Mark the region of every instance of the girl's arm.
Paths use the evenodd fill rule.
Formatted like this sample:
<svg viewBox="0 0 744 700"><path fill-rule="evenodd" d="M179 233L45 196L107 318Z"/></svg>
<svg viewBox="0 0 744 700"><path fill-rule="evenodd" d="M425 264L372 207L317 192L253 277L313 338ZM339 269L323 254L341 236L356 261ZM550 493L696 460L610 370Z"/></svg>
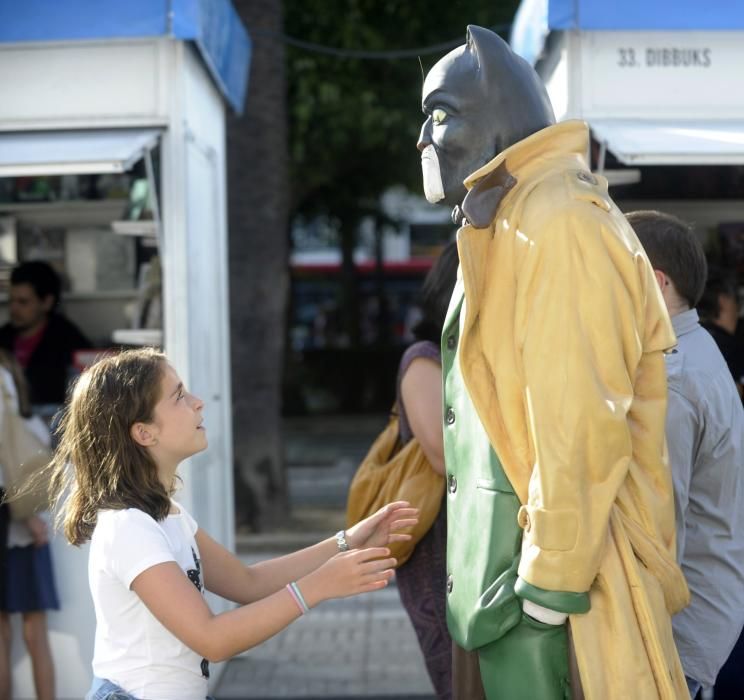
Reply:
<svg viewBox="0 0 744 700"><path fill-rule="evenodd" d="M284 556L249 566L245 566L235 555L213 539L200 528L195 536L202 562L206 589L224 598L243 605L257 601L283 588L287 583L300 579L316 569L338 552L336 540L331 538L312 546Z"/></svg>
<svg viewBox="0 0 744 700"><path fill-rule="evenodd" d="M299 579L315 570L339 552L335 538L327 539L317 544L287 555L249 566L244 566L235 555L214 540L200 528L195 535L203 565L205 586L208 590L229 600L242 604L252 603L280 590L288 583ZM391 542L409 539L409 535L395 533L400 529L415 524L417 509L411 509L405 501L388 505L369 518L348 529L347 542L351 548L384 546Z"/></svg>
<svg viewBox="0 0 744 700"><path fill-rule="evenodd" d="M418 441L433 469L440 474L445 475L445 466L442 427L442 376L441 365L435 361L427 358L419 357L412 361L401 380L401 398L412 434Z"/></svg>
<svg viewBox="0 0 744 700"><path fill-rule="evenodd" d="M283 629L300 615L300 609L288 590L282 589L259 601L218 615L212 613L201 594L175 562L167 562L150 567L136 577L130 586L161 624L187 646L201 656L215 662L223 661L264 641ZM380 559L389 555L389 549L377 547L341 553L333 557L318 569L299 579L297 583L308 606L313 607L323 600L376 590L386 586L393 573L394 559Z"/></svg>

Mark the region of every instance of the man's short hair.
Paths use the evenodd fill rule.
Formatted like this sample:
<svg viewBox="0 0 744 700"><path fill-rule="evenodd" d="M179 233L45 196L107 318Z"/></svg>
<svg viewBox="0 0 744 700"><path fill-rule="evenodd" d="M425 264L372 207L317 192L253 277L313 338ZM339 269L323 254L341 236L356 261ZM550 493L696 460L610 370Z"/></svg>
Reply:
<svg viewBox="0 0 744 700"><path fill-rule="evenodd" d="M30 285L34 290L37 296L42 299L50 295L54 296L54 307L58 303L61 292L61 280L58 274L48 263L41 261L28 261L20 264L11 271L10 285L26 284Z"/></svg>
<svg viewBox="0 0 744 700"><path fill-rule="evenodd" d="M692 308L696 307L703 293L707 276L707 263L702 245L691 226L674 216L654 210L644 210L628 213L626 216L644 248L653 268L661 271L671 279L677 292Z"/></svg>

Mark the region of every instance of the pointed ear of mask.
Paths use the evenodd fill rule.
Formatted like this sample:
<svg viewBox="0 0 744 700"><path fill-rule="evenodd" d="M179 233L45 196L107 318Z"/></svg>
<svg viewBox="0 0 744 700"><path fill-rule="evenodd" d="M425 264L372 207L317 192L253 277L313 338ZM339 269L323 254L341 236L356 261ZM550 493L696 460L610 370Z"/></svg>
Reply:
<svg viewBox="0 0 744 700"><path fill-rule="evenodd" d="M471 56L478 70L481 68L481 63L476 40L476 33L479 28L474 25L468 25L466 32L466 43L467 51Z"/></svg>
<svg viewBox="0 0 744 700"><path fill-rule="evenodd" d="M504 40L493 31L474 25L468 25L466 36L466 46L478 73L480 87L493 105L498 104L499 118L508 120L511 124L511 138L507 138L503 146L507 146L554 122L554 114L544 85L532 66L514 52Z"/></svg>
<svg viewBox="0 0 744 700"><path fill-rule="evenodd" d="M508 75L513 72L512 59L513 54L508 46L495 32L476 25L468 25L466 35L466 46L479 76L479 81L486 94L496 90Z"/></svg>

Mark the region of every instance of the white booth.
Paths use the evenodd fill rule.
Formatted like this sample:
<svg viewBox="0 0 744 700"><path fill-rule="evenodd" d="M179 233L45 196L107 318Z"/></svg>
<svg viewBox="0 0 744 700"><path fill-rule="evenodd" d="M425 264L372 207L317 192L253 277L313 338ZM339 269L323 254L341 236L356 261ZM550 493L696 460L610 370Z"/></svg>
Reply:
<svg viewBox="0 0 744 700"><path fill-rule="evenodd" d="M523 0L512 28L511 44L514 50L534 65L546 85L558 120L577 118L588 121L593 135L592 165L609 179L613 198L623 210L658 208L695 223L701 237L723 225L739 226L744 220L744 193L733 186L716 186L713 180L735 180L730 171L744 164L744 6L724 0L711 0L701 3L690 0L625 0L621 3L609 3L602 0ZM677 168L689 168L686 186L676 196L674 186L658 186L660 173L678 175ZM698 177L698 186L688 181Z"/></svg>
<svg viewBox="0 0 744 700"><path fill-rule="evenodd" d="M92 0L67 0L63 3L28 0L23 3L0 3L0 262L0 318L7 316L7 267L16 260L43 257L65 268L71 287L63 296L63 310L100 348L139 343L162 345L190 390L203 399L210 448L180 469L185 486L177 496L211 535L231 549L234 542L226 210L225 112L229 105L239 111L245 96L250 49L248 36L229 0L174 0L162 3L140 0L102 5ZM81 698L89 687L95 620L87 584L87 550L66 545L58 533L53 542L53 556L62 609L48 616L59 698ZM30 668L20 636L16 635L13 658L14 698L33 698ZM144 212L136 212L130 196L135 183L145 186ZM144 322L143 303L149 304L148 322Z"/></svg>

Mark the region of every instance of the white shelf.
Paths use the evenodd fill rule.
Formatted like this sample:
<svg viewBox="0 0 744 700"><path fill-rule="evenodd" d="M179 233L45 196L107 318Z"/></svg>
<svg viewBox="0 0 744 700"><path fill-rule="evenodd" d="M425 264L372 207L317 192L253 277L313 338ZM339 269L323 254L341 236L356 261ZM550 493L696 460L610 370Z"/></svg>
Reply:
<svg viewBox="0 0 744 700"><path fill-rule="evenodd" d="M61 299L61 303L67 302L113 300L121 299L122 300L130 300L135 299L138 295L138 289L126 289L122 290L101 290L81 291L63 292ZM8 292L0 292L0 304L4 304L8 302Z"/></svg>
<svg viewBox="0 0 744 700"><path fill-rule="evenodd" d="M75 291L63 293L61 302L68 301L103 300L112 299L110 300L121 299L127 300L134 299L138 296L138 289L126 289L122 290L102 290L80 291Z"/></svg>
<svg viewBox="0 0 744 700"><path fill-rule="evenodd" d="M155 238L158 232L155 220L118 220L111 222L111 227L114 233L121 235L150 237Z"/></svg>
<svg viewBox="0 0 744 700"><path fill-rule="evenodd" d="M163 331L160 329L118 329L113 331L112 336L112 342L125 345L148 345L162 347L163 341Z"/></svg>
<svg viewBox="0 0 744 700"><path fill-rule="evenodd" d="M0 203L0 215L10 215L29 225L34 225L43 227L80 228L109 227L112 221L119 218L127 207L127 199L104 199L100 200L65 200L45 202L5 203Z"/></svg>

